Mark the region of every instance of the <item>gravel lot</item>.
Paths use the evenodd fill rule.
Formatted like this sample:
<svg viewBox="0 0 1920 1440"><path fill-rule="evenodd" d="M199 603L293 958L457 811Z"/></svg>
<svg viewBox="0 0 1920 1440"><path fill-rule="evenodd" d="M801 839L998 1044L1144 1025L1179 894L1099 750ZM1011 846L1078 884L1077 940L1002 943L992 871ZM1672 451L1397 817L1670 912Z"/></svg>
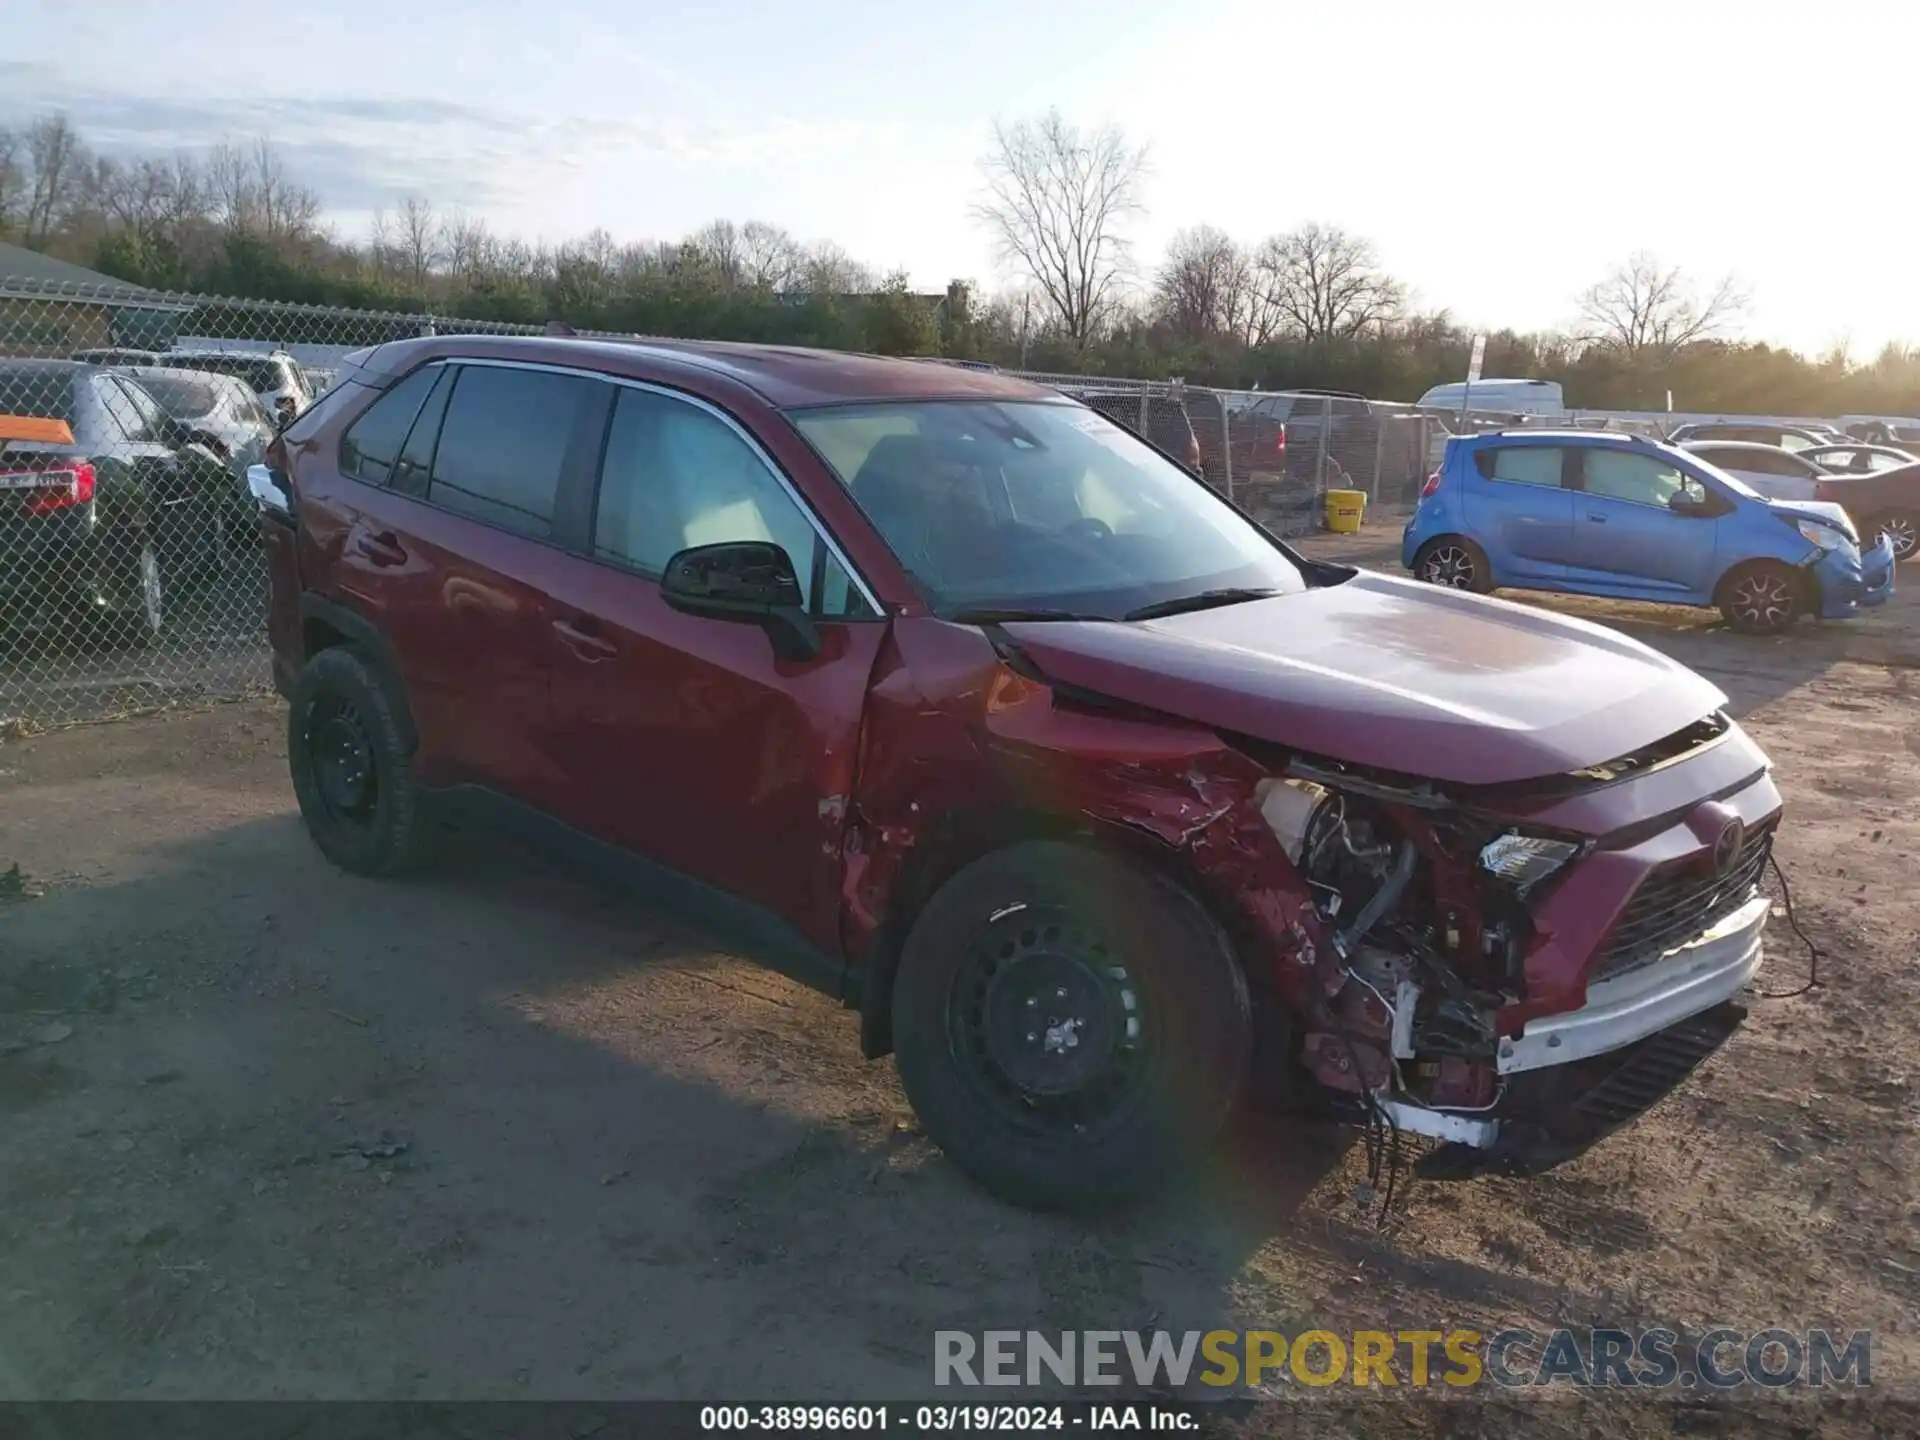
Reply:
<svg viewBox="0 0 1920 1440"><path fill-rule="evenodd" d="M1881 1391L1913 1391L1920 1270L1915 1124L1920 736L1911 601L1865 634L1809 625L1779 642L1742 641L1695 613L1553 602L1622 623L1711 674L1773 757L1791 810L1779 849L1803 923L1825 952L1822 988L1802 999L1762 1001L1732 1046L1639 1126L1545 1179L1414 1186L1385 1229L1357 1206L1362 1157L1342 1136L1249 1115L1207 1176L1141 1214L1092 1226L1013 1212L972 1190L917 1135L889 1064L860 1061L854 1016L650 913L516 853L464 842L427 878L385 885L333 872L303 836L285 775L280 706L265 701L8 739L0 750L0 891L0 1397L895 1398L926 1395L936 1328L1367 1327L1581 1323L1874 1328ZM1499 1433L1642 1433L1626 1409L1537 1402L1484 1419ZM1360 538L1316 537L1310 550L1378 560L1398 534L1372 525ZM1797 985L1806 957L1783 933L1764 981ZM1406 1405L1360 1425L1362 1433L1425 1432L1429 1419Z"/></svg>

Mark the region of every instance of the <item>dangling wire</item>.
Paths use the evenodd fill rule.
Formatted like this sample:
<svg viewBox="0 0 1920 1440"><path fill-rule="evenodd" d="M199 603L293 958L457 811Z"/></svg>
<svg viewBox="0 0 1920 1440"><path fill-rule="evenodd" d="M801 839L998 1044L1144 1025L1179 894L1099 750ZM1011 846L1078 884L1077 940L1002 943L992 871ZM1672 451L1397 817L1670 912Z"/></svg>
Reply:
<svg viewBox="0 0 1920 1440"><path fill-rule="evenodd" d="M1755 990L1756 998L1772 1000L1798 997L1820 987L1819 962L1824 953L1801 927L1796 917L1789 887L1777 859L1770 851L1768 857L1769 866L1779 885L1786 919L1793 932L1806 947L1808 954L1807 980L1797 988L1780 991Z"/></svg>

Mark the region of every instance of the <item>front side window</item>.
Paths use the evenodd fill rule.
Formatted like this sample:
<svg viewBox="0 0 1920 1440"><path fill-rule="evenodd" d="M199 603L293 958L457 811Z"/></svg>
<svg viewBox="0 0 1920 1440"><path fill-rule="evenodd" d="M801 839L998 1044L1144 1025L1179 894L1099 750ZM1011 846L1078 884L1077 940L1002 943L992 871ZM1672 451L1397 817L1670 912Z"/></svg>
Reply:
<svg viewBox="0 0 1920 1440"><path fill-rule="evenodd" d="M1796 452L1813 448L1818 442L1806 436L1789 432L1784 432L1775 437L1764 437L1768 443L1775 443L1785 450Z"/></svg>
<svg viewBox="0 0 1920 1440"><path fill-rule="evenodd" d="M1117 617L1135 608L1179 601L1211 590L1249 588L1292 593L1305 589L1306 580L1279 546L1196 479L1108 418L1079 405L1027 400L1013 403L935 402L867 404L795 411L789 417L827 462L933 605L945 608L1043 608Z"/></svg>
<svg viewBox="0 0 1920 1440"><path fill-rule="evenodd" d="M1505 446L1496 448L1483 448L1476 453L1476 465L1483 477L1497 481L1557 488L1562 484L1564 450L1557 447L1541 446Z"/></svg>
<svg viewBox="0 0 1920 1440"><path fill-rule="evenodd" d="M341 440L339 467L343 474L377 485L388 484L393 466L424 401L444 367L430 365L407 376L387 392L350 425Z"/></svg>
<svg viewBox="0 0 1920 1440"><path fill-rule="evenodd" d="M566 450L582 405L595 382L581 377L534 370L471 365L459 367L435 449L427 497L434 505L535 538L547 539Z"/></svg>
<svg viewBox="0 0 1920 1440"><path fill-rule="evenodd" d="M859 592L819 538L814 526L758 453L725 421L696 405L656 392L623 388L617 399L609 431L596 506L594 555L657 576L674 553L691 547L734 541L768 541L787 552L811 610L826 617L850 617L868 613Z"/></svg>
<svg viewBox="0 0 1920 1440"><path fill-rule="evenodd" d="M1584 452L1585 491L1593 496L1667 508L1674 495L1684 489L1684 475L1676 466L1659 457L1621 450L1597 448Z"/></svg>

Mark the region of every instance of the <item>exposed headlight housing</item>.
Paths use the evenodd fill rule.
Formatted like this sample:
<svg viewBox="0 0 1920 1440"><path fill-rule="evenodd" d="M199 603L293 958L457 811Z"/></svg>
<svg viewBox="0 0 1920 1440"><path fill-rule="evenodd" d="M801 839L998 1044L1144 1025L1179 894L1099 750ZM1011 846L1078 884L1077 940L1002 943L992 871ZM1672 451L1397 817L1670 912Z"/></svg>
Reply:
<svg viewBox="0 0 1920 1440"><path fill-rule="evenodd" d="M1577 856L1583 848L1577 843L1509 832L1491 841L1480 850L1479 865L1491 875L1514 885L1523 891L1551 877Z"/></svg>

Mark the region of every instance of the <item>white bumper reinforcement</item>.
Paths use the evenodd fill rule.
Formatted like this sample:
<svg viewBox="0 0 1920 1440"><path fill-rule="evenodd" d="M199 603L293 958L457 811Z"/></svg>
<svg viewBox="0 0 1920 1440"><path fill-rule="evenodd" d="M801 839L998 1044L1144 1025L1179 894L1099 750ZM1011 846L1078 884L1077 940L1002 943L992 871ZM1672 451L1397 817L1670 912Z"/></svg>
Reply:
<svg viewBox="0 0 1920 1440"><path fill-rule="evenodd" d="M1704 933L1644 967L1589 985L1586 1005L1575 1011L1542 1017L1527 1022L1519 1036L1500 1042L1496 1067L1501 1074L1513 1074L1572 1062L1628 1045L1737 995L1757 971L1763 955L1762 937L1772 901L1758 895Z"/></svg>

